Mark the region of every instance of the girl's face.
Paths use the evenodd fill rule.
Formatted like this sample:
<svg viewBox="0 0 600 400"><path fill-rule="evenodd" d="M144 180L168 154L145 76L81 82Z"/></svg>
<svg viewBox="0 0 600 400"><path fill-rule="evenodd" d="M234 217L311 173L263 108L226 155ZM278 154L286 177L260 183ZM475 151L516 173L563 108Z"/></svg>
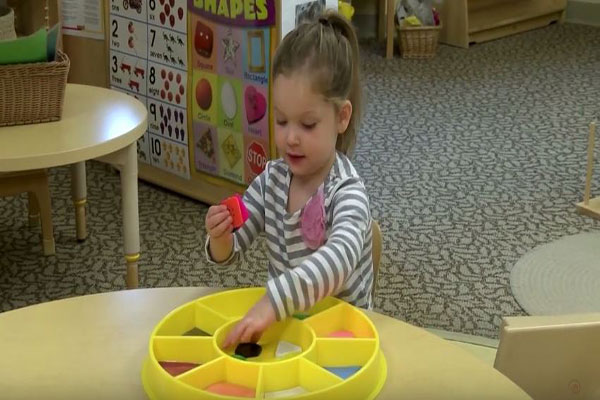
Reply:
<svg viewBox="0 0 600 400"><path fill-rule="evenodd" d="M286 162L295 176L304 178L319 177L325 177L335 159L335 147L338 134L345 132L351 116L352 107L349 101L344 102L338 112L331 102L326 101L323 96L312 89L312 82L300 73L295 73L290 76L278 75L274 82L273 94L275 126L275 137L276 145L280 155Z"/></svg>

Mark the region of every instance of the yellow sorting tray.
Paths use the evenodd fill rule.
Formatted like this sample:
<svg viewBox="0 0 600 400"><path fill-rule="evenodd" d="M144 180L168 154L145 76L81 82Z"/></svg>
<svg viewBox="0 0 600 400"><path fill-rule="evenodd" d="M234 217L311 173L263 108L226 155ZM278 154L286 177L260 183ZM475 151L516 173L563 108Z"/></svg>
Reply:
<svg viewBox="0 0 600 400"><path fill-rule="evenodd" d="M142 380L145 391L152 400L238 399L243 398L210 392L211 385L230 384L246 389L246 397L257 399L274 398L323 400L340 399L374 399L384 384L387 372L386 362L380 347L379 336L372 322L361 310L339 299L328 297L300 315L274 323L263 335L258 343L263 348L260 356L244 360L234 357L232 349L223 349L221 345L228 333L245 314L265 293L264 287L225 291L203 297L179 307L168 314L153 330L149 343L149 354L142 369ZM281 340L301 348L297 352L278 358L274 352ZM187 369L179 374L167 371L162 365L174 362L187 364ZM329 337L333 332L351 332L354 337ZM349 374L340 373L340 371L355 371Z"/></svg>

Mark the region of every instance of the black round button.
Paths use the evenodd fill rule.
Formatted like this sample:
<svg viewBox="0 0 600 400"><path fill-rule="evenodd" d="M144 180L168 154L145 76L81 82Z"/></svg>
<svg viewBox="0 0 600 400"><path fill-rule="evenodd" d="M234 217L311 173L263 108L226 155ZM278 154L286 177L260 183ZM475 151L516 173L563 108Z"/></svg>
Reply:
<svg viewBox="0 0 600 400"><path fill-rule="evenodd" d="M262 350L261 346L255 343L239 343L235 350L235 354L243 356L247 358L256 357L260 355Z"/></svg>

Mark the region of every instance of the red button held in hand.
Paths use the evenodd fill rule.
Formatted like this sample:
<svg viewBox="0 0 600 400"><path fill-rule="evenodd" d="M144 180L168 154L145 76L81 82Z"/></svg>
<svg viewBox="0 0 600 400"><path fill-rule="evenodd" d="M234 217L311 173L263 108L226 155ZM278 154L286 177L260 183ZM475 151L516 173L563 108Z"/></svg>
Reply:
<svg viewBox="0 0 600 400"><path fill-rule="evenodd" d="M242 226L248 218L249 214L243 202L242 197L238 194L234 195L222 201L221 204L225 205L228 209L233 220L233 225L236 229Z"/></svg>

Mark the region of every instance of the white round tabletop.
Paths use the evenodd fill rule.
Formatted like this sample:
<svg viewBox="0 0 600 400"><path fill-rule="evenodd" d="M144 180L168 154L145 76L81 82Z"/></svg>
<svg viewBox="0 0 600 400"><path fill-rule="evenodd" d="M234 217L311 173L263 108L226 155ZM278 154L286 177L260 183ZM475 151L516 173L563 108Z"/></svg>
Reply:
<svg viewBox="0 0 600 400"><path fill-rule="evenodd" d="M52 399L147 399L142 386L141 371L143 363L149 352L149 340L153 328L169 312L180 305L216 291L210 288L159 288L133 290L78 297L45 303L0 314L0 393L6 398L17 400L37 398ZM528 395L498 371L456 346L422 329L374 312L367 312L378 330L388 369L387 380L377 399L401 399L426 400L435 399L458 400L481 398L503 400L531 399Z"/></svg>
<svg viewBox="0 0 600 400"><path fill-rule="evenodd" d="M55 122L4 127L0 128L0 172L20 171L46 168L70 164L100 157L112 153L125 147L140 138L147 128L147 110L141 102L132 97L122 93L103 88L69 83L66 88L62 119Z"/></svg>

